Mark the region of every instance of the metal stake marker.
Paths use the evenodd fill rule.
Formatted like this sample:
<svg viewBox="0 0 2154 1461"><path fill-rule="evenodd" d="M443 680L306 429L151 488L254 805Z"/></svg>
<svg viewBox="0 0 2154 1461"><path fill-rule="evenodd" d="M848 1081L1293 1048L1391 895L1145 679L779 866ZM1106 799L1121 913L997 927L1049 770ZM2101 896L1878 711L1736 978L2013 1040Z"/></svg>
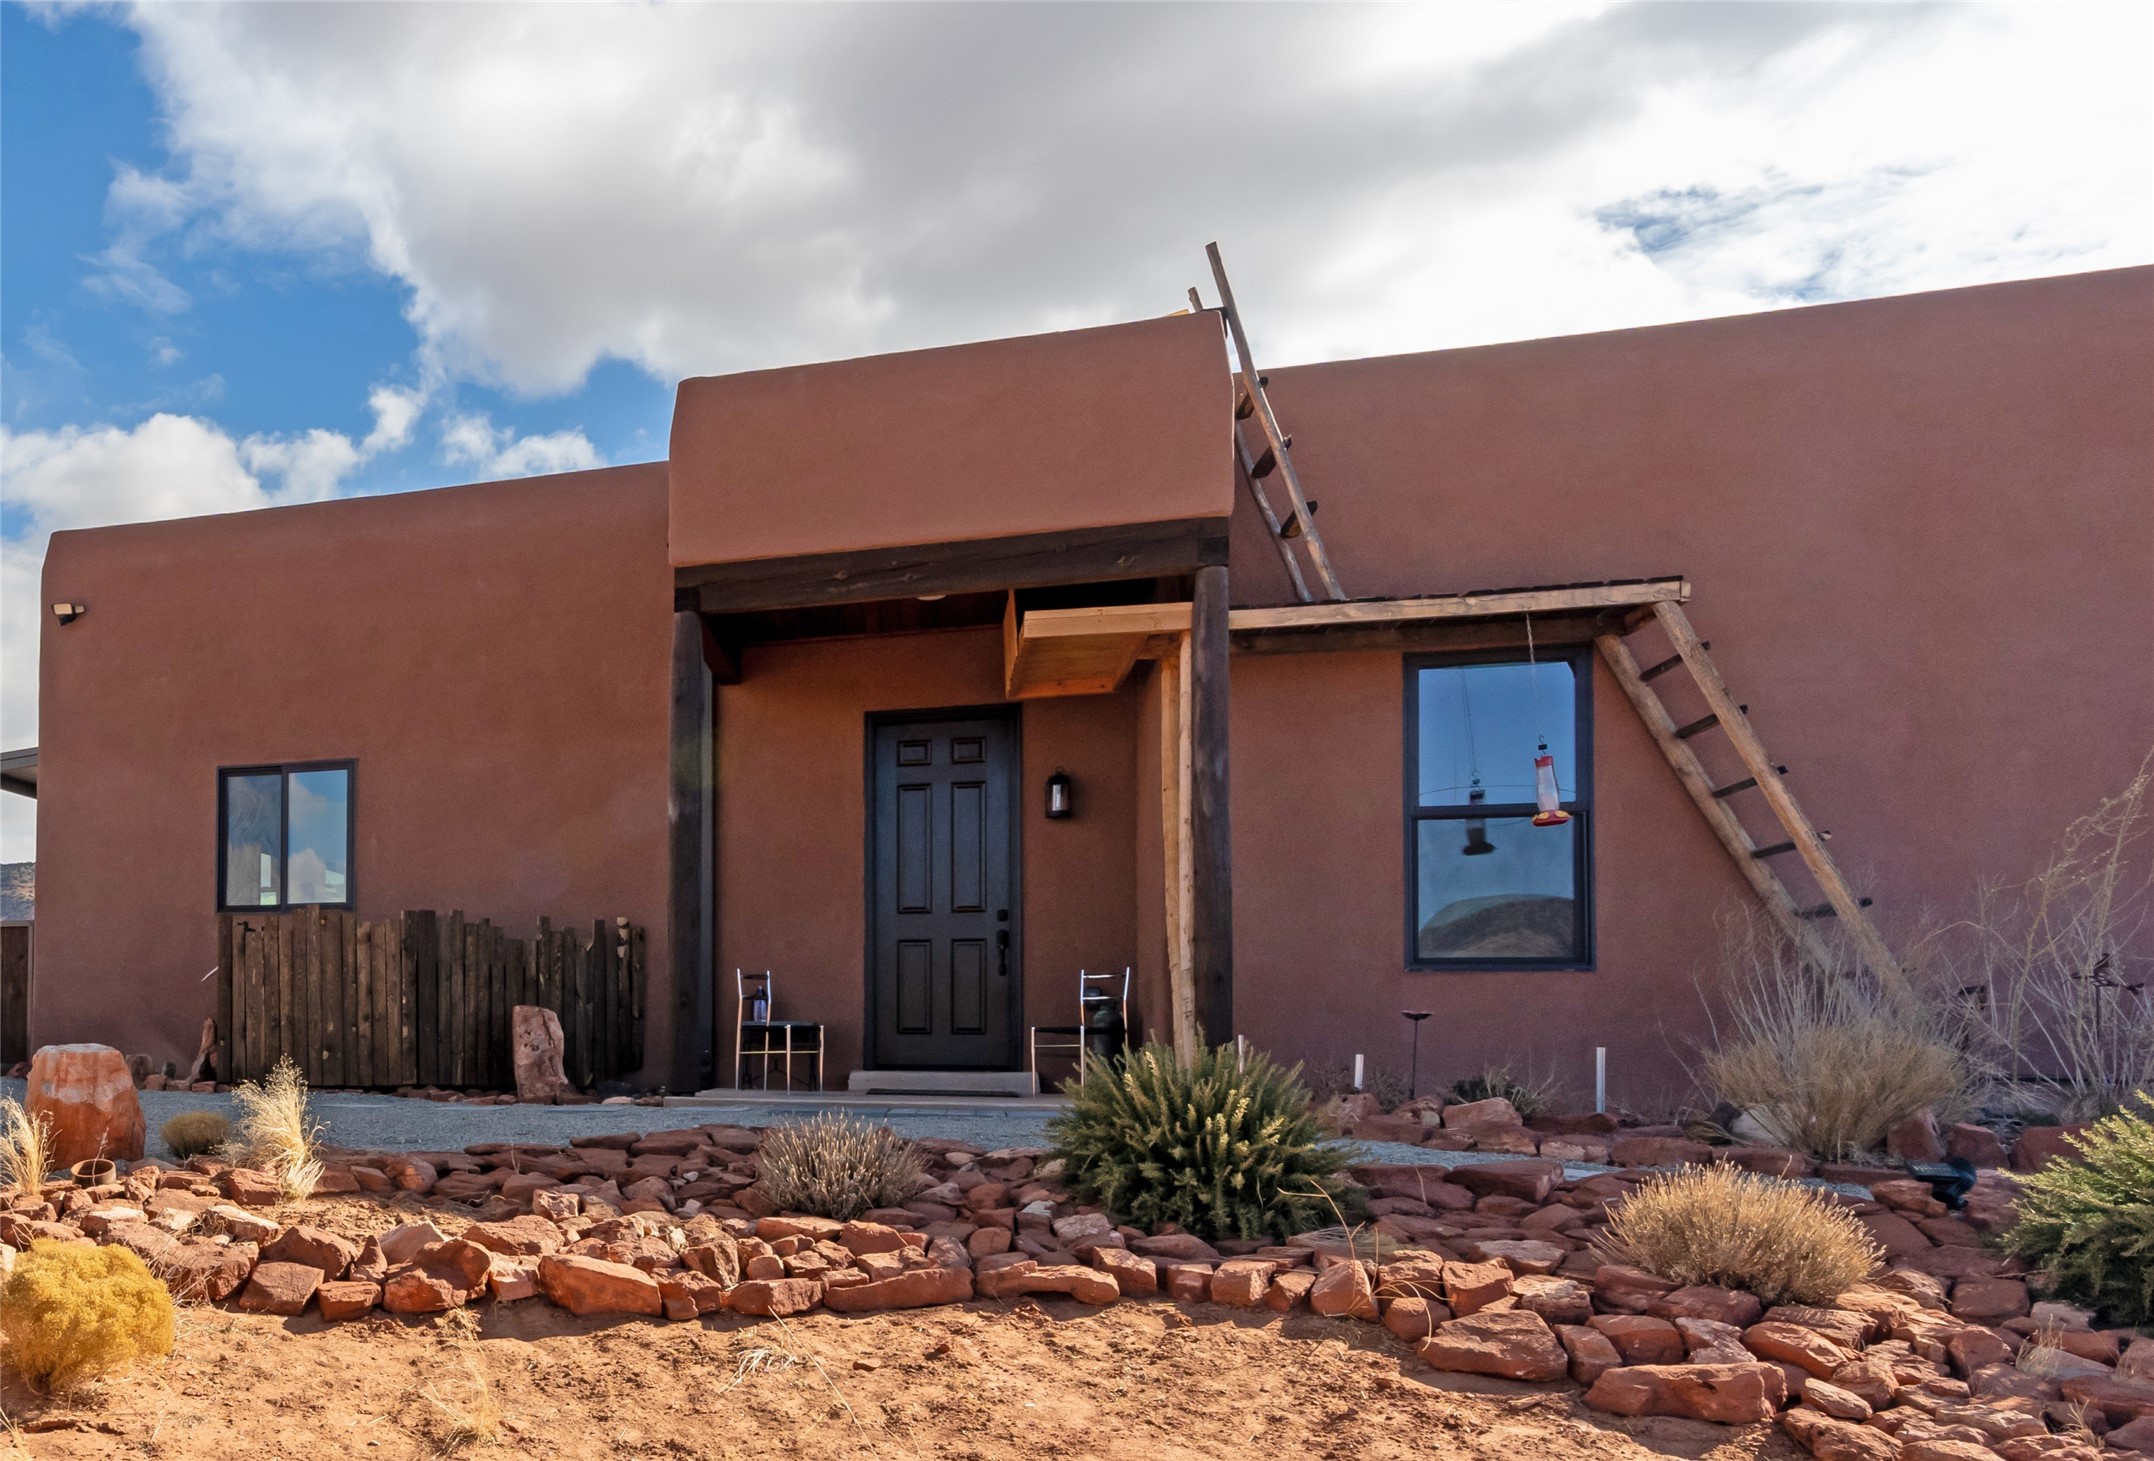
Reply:
<svg viewBox="0 0 2154 1461"><path fill-rule="evenodd" d="M1596 1047L1595 1056L1595 1111L1597 1114L1606 1112L1606 1047Z"/></svg>
<svg viewBox="0 0 2154 1461"><path fill-rule="evenodd" d="M1431 1011L1402 1011L1402 1016L1409 1021L1411 1030L1410 1099L1418 1098L1418 1042L1420 1023L1430 1017Z"/></svg>

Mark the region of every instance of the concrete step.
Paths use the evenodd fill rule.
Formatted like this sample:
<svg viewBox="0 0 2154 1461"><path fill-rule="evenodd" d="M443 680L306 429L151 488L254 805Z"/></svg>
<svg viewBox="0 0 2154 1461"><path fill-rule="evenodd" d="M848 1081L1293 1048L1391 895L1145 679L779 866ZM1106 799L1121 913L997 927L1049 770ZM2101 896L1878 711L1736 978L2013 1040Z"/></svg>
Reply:
<svg viewBox="0 0 2154 1461"><path fill-rule="evenodd" d="M1039 1094L1036 1076L1031 1072L890 1070L882 1071L855 1071L849 1075L848 1091L855 1094L1032 1097Z"/></svg>

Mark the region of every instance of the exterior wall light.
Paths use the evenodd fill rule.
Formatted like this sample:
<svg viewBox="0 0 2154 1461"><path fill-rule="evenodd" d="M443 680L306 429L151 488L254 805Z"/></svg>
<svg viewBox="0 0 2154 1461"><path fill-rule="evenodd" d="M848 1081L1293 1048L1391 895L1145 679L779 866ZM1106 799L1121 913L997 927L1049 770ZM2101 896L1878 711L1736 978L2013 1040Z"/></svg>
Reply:
<svg viewBox="0 0 2154 1461"><path fill-rule="evenodd" d="M1046 780L1046 816L1050 819L1067 819L1073 815L1073 780L1065 771L1059 769Z"/></svg>
<svg viewBox="0 0 2154 1461"><path fill-rule="evenodd" d="M86 612L86 606L78 603L53 603L50 610L61 625L68 624Z"/></svg>

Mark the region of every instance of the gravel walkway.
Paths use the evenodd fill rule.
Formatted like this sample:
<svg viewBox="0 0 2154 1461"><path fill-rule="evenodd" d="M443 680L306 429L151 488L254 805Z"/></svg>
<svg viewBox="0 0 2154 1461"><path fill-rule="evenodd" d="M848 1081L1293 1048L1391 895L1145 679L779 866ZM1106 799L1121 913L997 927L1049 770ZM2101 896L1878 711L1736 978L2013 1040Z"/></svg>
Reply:
<svg viewBox="0 0 2154 1461"><path fill-rule="evenodd" d="M646 1132L721 1123L757 1127L811 1116L819 1107L761 1103L646 1106L479 1106L387 1096L331 1092L315 1095L310 1103L329 1145L374 1150L456 1150L475 1143L566 1144L571 1137L622 1132ZM1036 1106L1000 1111L975 1105L939 1108L892 1102L887 1105L847 1105L853 1114L886 1124L905 1136L946 1138L985 1150L1047 1144L1046 1125L1051 1113ZM140 1096L148 1128L147 1155L170 1159L157 1131L173 1115L192 1109L232 1114L230 1095L143 1091ZM1371 1142L1357 1144L1368 1160L1419 1165L1457 1166L1512 1159L1492 1154L1442 1152L1403 1144ZM21 1101L26 1086L21 1080L0 1080L0 1093ZM1565 1168L1574 1179L1611 1169L1576 1165Z"/></svg>

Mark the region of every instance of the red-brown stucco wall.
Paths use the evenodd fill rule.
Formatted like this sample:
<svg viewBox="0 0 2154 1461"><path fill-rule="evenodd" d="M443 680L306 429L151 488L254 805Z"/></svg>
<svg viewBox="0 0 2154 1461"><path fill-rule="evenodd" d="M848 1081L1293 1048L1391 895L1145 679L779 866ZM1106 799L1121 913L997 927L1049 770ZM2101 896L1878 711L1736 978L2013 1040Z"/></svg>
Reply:
<svg viewBox="0 0 2154 1461"><path fill-rule="evenodd" d="M453 907L524 933L540 915L576 922L624 915L647 926L654 984L664 980L668 678L671 595L665 552L665 465L651 465L56 535L45 560L46 599L83 602L88 612L66 627L47 617L42 638L38 940L31 1033L38 1043L90 1040L185 1063L215 1002L216 773L219 766L356 758L354 884L361 916ZM647 1049L669 1051L671 1000L653 996Z"/></svg>
<svg viewBox="0 0 2154 1461"><path fill-rule="evenodd" d="M1903 942L1924 918L1962 913L1979 878L2026 876L2067 821L2128 781L2154 735L2154 269L2136 269L1564 339L1273 371L1271 391L1348 593L1378 596L1685 573L1694 584L1690 615L1791 785L1888 933ZM1604 672L1595 687L1599 967L1589 974L1408 973L1404 960L1402 672L1399 654L1235 658L1232 768L1238 1025L1285 1054L1337 1061L1357 1049L1402 1064L1406 1008L1433 1009L1422 1053L1446 1080L1487 1059L1529 1058L1584 1088L1593 1044L1608 1044L1616 1094L1643 1100L1681 1077L1671 1049L1700 1028L1693 978L1714 971L1713 913L1738 898L1731 869ZM1231 571L1238 604L1287 598L1273 548L1245 502L1238 510Z"/></svg>
<svg viewBox="0 0 2154 1461"><path fill-rule="evenodd" d="M1229 385L1219 318L1206 313L681 382L671 438L670 561L686 566L1227 515L1235 497Z"/></svg>
<svg viewBox="0 0 2154 1461"><path fill-rule="evenodd" d="M731 1084L736 968L774 970L779 1016L824 1022L831 1048L827 1077L838 1088L861 1062L865 991L865 719L871 712L956 709L1003 703L1001 631L986 629L768 646L745 651L740 684L720 688L717 710L717 902L721 1081ZM1138 952L1132 859L1137 691L1114 695L1024 702L1020 711L1023 1024L1071 1024L1076 1018L1078 969L1134 965ZM1058 768L1068 771L1077 785L1077 816L1052 823L1043 816L1045 778Z"/></svg>

